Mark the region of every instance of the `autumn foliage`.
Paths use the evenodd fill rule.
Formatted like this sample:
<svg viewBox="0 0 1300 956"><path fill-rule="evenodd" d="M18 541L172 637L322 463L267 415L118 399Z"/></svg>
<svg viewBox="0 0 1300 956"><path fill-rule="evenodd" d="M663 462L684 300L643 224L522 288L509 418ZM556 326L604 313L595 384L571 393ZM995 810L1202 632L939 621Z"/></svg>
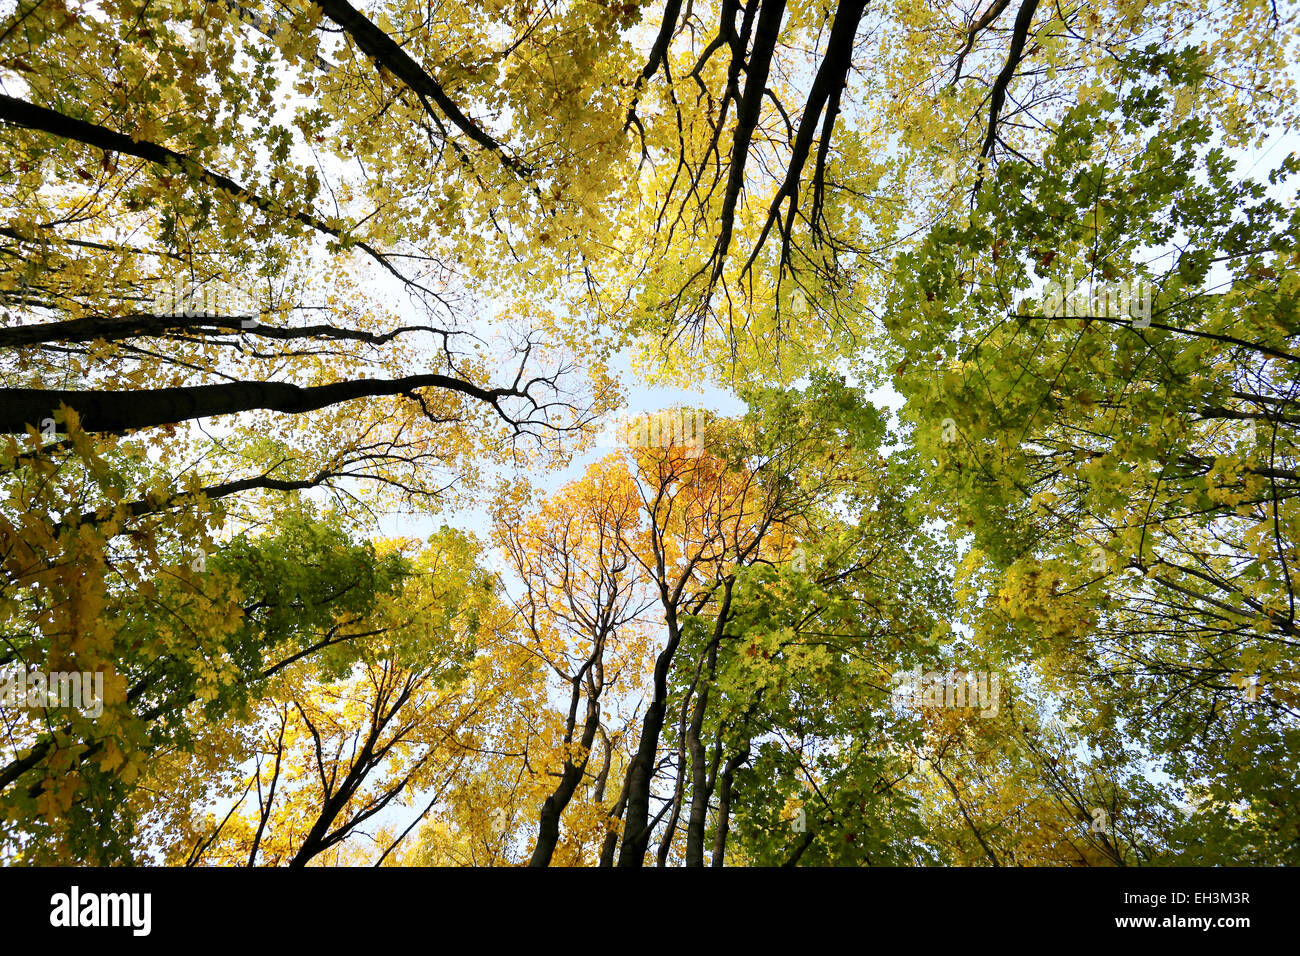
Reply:
<svg viewBox="0 0 1300 956"><path fill-rule="evenodd" d="M0 854L4 864L627 866L1291 864L1300 861L1295 782L1300 773L1300 219L1295 176L1297 9L1286 3L1008 2L461 0L19 0L0 11ZM101 676L101 699L59 699L71 673Z"/></svg>

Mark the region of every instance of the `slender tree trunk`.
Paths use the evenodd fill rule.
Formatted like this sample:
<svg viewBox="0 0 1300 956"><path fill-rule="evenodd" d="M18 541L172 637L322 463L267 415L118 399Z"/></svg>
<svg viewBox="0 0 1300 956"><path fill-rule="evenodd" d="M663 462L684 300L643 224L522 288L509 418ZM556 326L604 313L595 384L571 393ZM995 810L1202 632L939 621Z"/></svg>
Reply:
<svg viewBox="0 0 1300 956"><path fill-rule="evenodd" d="M722 601L714 626L714 631L707 652L707 672L698 696L687 738L692 764L692 801L687 827L686 866L703 866L705 834L709 803L716 778L716 760L712 773L707 765L706 752L701 736L712 684L716 676L717 656L730 615L733 581L729 579L725 583Z"/></svg>
<svg viewBox="0 0 1300 956"><path fill-rule="evenodd" d="M751 742L747 739L738 753L729 758L726 763L718 785L719 800L717 825L715 835L711 865L715 867L723 866L726 842L729 834L729 815L735 771L749 759Z"/></svg>
<svg viewBox="0 0 1300 956"><path fill-rule="evenodd" d="M530 867L545 867L549 865L559 838L561 817L582 779L599 723L599 707L594 700L589 699L581 740L583 756L580 762L566 761L559 784L553 793L546 798L540 812L538 837L530 862Z"/></svg>
<svg viewBox="0 0 1300 956"><path fill-rule="evenodd" d="M611 827L604 839L598 867L614 867L615 853L619 845L618 832ZM610 812L608 818L611 822L620 819L626 809L627 795L627 782L625 778L623 789L617 802Z"/></svg>
<svg viewBox="0 0 1300 956"><path fill-rule="evenodd" d="M401 281L407 281L380 253L364 241L347 235L308 212L286 209L277 201L254 194L228 177L208 169L193 158L152 142L133 138L120 132L0 93L0 120L30 129L85 144L103 151L135 156L168 169L181 171L190 178L223 192L236 201L255 207L267 215L286 218L360 248Z"/></svg>
<svg viewBox="0 0 1300 956"><path fill-rule="evenodd" d="M683 699L679 723L677 769L671 812L665 826L664 834L660 841L657 853L657 865L665 868L679 818L686 786L685 771L686 766L687 714L694 691L694 684Z"/></svg>
<svg viewBox="0 0 1300 956"><path fill-rule="evenodd" d="M666 614L669 633L667 645L657 658L654 675L654 696L643 719L642 730L637 752L628 770L626 816L618 863L619 867L642 867L650 836L648 824L651 780L666 712L667 699L667 677L681 636L675 612Z"/></svg>
<svg viewBox="0 0 1300 956"><path fill-rule="evenodd" d="M707 776L706 749L701 739L701 732L710 694L710 688L716 664L717 644L713 642L709 651L708 665L709 675L697 695L690 726L687 733L687 746L690 752L691 764L691 804L686 831L687 835L685 866L704 866L704 833L711 790Z"/></svg>
<svg viewBox="0 0 1300 956"><path fill-rule="evenodd" d="M595 779L592 797L594 803L598 805L603 803L606 786L612 763L612 749L610 740L598 723L597 729L602 739L604 752L601 769Z"/></svg>
<svg viewBox="0 0 1300 956"><path fill-rule="evenodd" d="M658 742L663 727L665 703L656 699L650 705L643 720L641 741L628 773L628 795L623 837L621 841L618 866L623 867L642 867L650 836L647 825L649 817L649 791Z"/></svg>

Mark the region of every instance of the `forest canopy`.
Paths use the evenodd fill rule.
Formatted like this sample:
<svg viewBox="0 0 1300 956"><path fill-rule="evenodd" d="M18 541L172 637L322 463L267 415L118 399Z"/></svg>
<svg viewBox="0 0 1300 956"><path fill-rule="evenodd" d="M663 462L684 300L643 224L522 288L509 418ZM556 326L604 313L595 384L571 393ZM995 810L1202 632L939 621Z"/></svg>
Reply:
<svg viewBox="0 0 1300 956"><path fill-rule="evenodd" d="M1300 864L1300 587L1300 211L1296 191L1298 8L1282 1L637 0L8 0L0 5L0 855L3 864L695 866Z"/></svg>

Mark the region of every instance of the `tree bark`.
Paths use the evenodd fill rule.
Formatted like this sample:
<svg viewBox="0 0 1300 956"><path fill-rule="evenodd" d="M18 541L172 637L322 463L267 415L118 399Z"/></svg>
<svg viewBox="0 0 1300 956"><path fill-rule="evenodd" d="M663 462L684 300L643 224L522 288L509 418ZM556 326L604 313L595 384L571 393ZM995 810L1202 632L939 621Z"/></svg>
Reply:
<svg viewBox="0 0 1300 956"><path fill-rule="evenodd" d="M521 164L510 156L500 144L460 110L443 89L396 41L345 0L315 0L315 5L346 32L361 51L365 53L381 68L389 71L419 96L433 100L452 123L478 145L497 154L508 167L521 174L527 172Z"/></svg>
<svg viewBox="0 0 1300 956"><path fill-rule="evenodd" d="M120 391L0 388L0 433L23 433L29 425L37 428L63 404L76 411L86 432L117 432L182 422L195 419L261 409L295 414L315 410L357 398L404 394L421 388L434 387L456 392L493 404L501 397L521 394L511 389L484 389L456 378L438 374L423 374L388 380L364 379L310 387L270 382L241 382L157 389Z"/></svg>
<svg viewBox="0 0 1300 956"><path fill-rule="evenodd" d="M717 646L716 642L710 647L708 660L709 674L697 696L690 726L687 733L687 746L690 752L691 764L691 804L686 830L685 866L703 867L704 863L704 833L711 790L707 776L706 749L700 737L710 694L710 688L716 664ZM728 585L728 599L731 593Z"/></svg>
<svg viewBox="0 0 1300 956"><path fill-rule="evenodd" d="M418 330L441 331L430 327L402 327L383 333L375 333L322 324L307 326L285 327L258 324L249 328L244 325L246 318L239 316L217 316L187 317L146 313L136 313L122 316L86 316L75 319L29 324L0 329L0 347L10 348L54 343L63 344L101 340L109 342L132 338L153 338L174 335L209 335L231 333L283 340L317 338L359 341L375 345L382 344L405 332Z"/></svg>
<svg viewBox="0 0 1300 956"><path fill-rule="evenodd" d="M559 838L561 817L582 779L599 723L599 709L596 701L589 697L581 740L584 754L580 762L566 761L559 784L553 793L546 798L540 812L538 838L529 863L530 867L545 867L549 865Z"/></svg>
<svg viewBox="0 0 1300 956"><path fill-rule="evenodd" d="M604 838L598 867L613 867L615 859L615 853L619 845L618 834L612 827ZM627 779L625 778L622 790L618 799L608 815L610 822L618 820L625 811L627 799Z"/></svg>
<svg viewBox="0 0 1300 956"><path fill-rule="evenodd" d="M729 832L729 812L735 771L748 760L750 753L750 742L746 739L741 751L729 758L725 766L718 785L719 800L718 805L718 816L711 863L712 867L722 867L725 854L725 848Z"/></svg>
<svg viewBox="0 0 1300 956"><path fill-rule="evenodd" d="M657 659L654 673L654 695L643 719L642 730L637 752L628 770L626 815L618 862L618 867L642 867L650 836L648 825L651 779L667 707L667 678L675 653L680 642L681 634L675 612L666 614L669 633L669 640Z"/></svg>

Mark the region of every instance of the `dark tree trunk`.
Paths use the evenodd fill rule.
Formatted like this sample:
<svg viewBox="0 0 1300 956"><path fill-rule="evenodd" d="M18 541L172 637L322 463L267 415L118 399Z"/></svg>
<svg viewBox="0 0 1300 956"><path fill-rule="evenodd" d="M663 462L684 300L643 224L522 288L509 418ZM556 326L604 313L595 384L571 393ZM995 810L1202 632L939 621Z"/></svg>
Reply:
<svg viewBox="0 0 1300 956"><path fill-rule="evenodd" d="M725 766L718 785L718 816L711 865L715 867L722 867L725 855L725 848L729 832L729 815L734 777L736 770L748 760L750 753L750 743L746 739L741 751L729 758Z"/></svg>
<svg viewBox="0 0 1300 956"><path fill-rule="evenodd" d="M628 770L626 816L618 863L619 867L642 867L650 838L649 821L650 788L667 707L667 678L681 635L675 612L666 613L669 640L657 659L654 674L654 695L643 719L642 730L637 752Z"/></svg>
<svg viewBox="0 0 1300 956"><path fill-rule="evenodd" d="M262 409L291 413L307 412L357 398L404 394L426 387L444 388L489 402L509 394L510 390L487 390L445 375L423 374L388 380L365 379L310 387L270 382L241 382L158 389L119 391L0 388L0 433L23 433L29 425L37 428L63 404L79 413L83 430L90 432L117 432L182 422L205 417Z"/></svg>
<svg viewBox="0 0 1300 956"><path fill-rule="evenodd" d="M649 840L649 795L652 773L658 748L658 743L664 722L665 702L657 697L649 706L643 720L640 744L628 772L628 794L626 816L618 863L619 867L642 867ZM667 648L660 656L659 661L672 660ZM675 641L669 645L675 652Z"/></svg>
<svg viewBox="0 0 1300 956"><path fill-rule="evenodd" d="M686 866L704 866L704 844L709 802L716 779L716 759L711 773L707 766L706 749L701 736L712 684L716 676L717 655L730 615L733 581L729 579L725 582L722 602L714 626L714 632L707 651L707 673L696 702L687 738L691 756L692 798L687 827Z"/></svg>
<svg viewBox="0 0 1300 956"><path fill-rule="evenodd" d="M120 316L85 316L80 318L23 325L0 329L0 347L19 347L55 343L92 342L99 339L109 342L132 338L155 338L173 335L199 335L210 336L231 333L283 340L318 338L358 341L370 344L382 344L407 331L415 331L415 327L394 329L385 333L375 333L322 324L293 327L279 327L267 325L245 326L248 317L208 315L190 317L147 313L134 313Z"/></svg>
<svg viewBox="0 0 1300 956"><path fill-rule="evenodd" d="M549 865L559 838L561 817L582 779L588 760L589 753L599 725L599 709L594 701L589 701L581 739L584 755L580 763L566 762L559 784L553 793L546 798L540 812L538 837L530 862L530 867L545 867Z"/></svg>

